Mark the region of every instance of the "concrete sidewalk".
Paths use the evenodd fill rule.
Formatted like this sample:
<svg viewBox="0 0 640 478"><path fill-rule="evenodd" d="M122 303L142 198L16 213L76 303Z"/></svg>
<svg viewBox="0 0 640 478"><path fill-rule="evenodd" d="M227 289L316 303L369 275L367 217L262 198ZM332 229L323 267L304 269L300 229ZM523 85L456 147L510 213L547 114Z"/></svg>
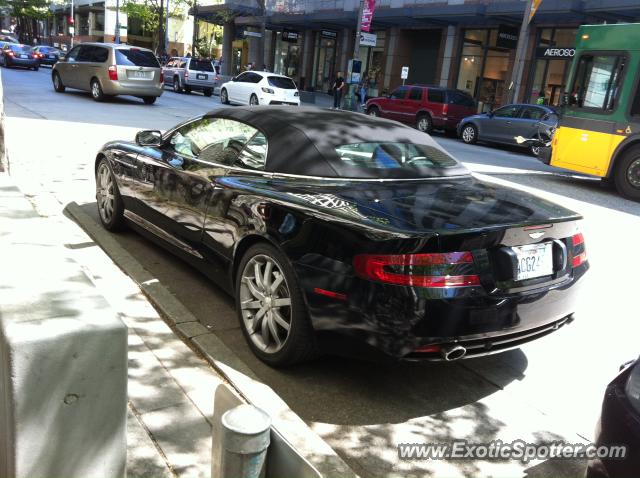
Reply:
<svg viewBox="0 0 640 478"><path fill-rule="evenodd" d="M43 217L37 213L8 175L0 173L0 246L8 255L20 251L19 256L11 258L13 273L3 274L0 280L1 302L0 311L16 313L32 313L36 309L45 314L59 314L61 310L83 312L83 300L113 308L129 329L128 368L128 390L129 408L127 428L128 455L127 460L127 475L131 477L210 476L211 446L211 429L215 388L224 381L204 360L196 356L168 327L135 284L109 262L96 244L80 230L53 217ZM54 261L43 260L43 253L52 257ZM101 292L109 291L106 302ZM10 267L6 260L2 267ZM90 263L92 273L87 272ZM82 297L77 294L81 287Z"/></svg>

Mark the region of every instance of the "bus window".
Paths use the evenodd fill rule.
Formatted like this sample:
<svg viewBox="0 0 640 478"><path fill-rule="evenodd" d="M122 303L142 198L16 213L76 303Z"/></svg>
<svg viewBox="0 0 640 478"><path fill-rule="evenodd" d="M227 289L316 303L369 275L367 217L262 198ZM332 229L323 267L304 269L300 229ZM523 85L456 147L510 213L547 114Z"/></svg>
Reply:
<svg viewBox="0 0 640 478"><path fill-rule="evenodd" d="M630 113L633 116L640 116L640 82L636 87L635 93Z"/></svg>
<svg viewBox="0 0 640 478"><path fill-rule="evenodd" d="M624 65L624 57L617 55L591 55L587 54L580 57L577 68L570 97L570 105L579 108L591 108L609 111L613 110L618 93L620 80Z"/></svg>

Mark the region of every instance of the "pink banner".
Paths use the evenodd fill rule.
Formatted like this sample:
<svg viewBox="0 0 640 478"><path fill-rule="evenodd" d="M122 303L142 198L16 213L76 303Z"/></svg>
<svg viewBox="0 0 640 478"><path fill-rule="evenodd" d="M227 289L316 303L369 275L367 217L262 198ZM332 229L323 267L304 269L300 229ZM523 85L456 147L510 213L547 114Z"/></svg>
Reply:
<svg viewBox="0 0 640 478"><path fill-rule="evenodd" d="M370 31L372 19L374 14L375 8L375 0L364 0L361 23L361 31L368 32Z"/></svg>

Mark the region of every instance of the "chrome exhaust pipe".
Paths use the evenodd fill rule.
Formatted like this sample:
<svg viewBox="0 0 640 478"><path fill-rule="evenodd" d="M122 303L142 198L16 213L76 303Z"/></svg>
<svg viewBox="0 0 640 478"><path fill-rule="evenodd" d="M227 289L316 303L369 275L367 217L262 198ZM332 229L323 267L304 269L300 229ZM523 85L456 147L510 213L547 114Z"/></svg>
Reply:
<svg viewBox="0 0 640 478"><path fill-rule="evenodd" d="M460 345L455 345L450 347L445 347L441 349L441 355L445 361L452 361L457 360L463 358L466 354L466 348Z"/></svg>

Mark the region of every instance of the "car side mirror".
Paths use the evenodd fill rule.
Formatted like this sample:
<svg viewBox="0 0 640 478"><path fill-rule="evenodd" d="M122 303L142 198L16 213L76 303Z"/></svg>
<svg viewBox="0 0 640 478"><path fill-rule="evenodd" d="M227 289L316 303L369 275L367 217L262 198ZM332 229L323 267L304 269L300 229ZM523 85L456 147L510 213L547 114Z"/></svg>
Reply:
<svg viewBox="0 0 640 478"><path fill-rule="evenodd" d="M161 146L162 142L162 133L158 130L144 130L137 133L135 139L136 144L140 146L151 147L156 147Z"/></svg>

